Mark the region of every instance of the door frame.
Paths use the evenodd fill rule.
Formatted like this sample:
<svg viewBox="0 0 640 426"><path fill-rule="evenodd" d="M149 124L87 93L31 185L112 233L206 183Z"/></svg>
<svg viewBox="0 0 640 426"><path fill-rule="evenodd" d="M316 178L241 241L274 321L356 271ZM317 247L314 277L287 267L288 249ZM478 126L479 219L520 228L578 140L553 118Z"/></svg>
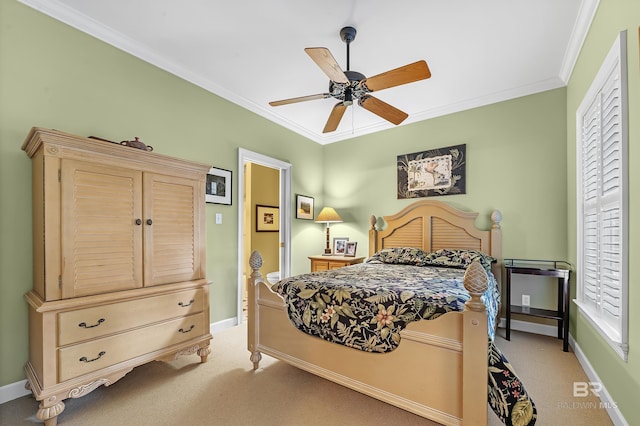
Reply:
<svg viewBox="0 0 640 426"><path fill-rule="evenodd" d="M245 268L243 264L244 252L244 237L245 192L245 164L253 163L279 170L279 178L280 192L279 196L280 218L279 228L280 256L280 266L279 270L282 278L290 276L291 252L291 207L290 209L292 197L291 192L291 164L259 153L240 148L238 148L238 247L237 324L241 324L243 319L242 311L243 285L243 272Z"/></svg>

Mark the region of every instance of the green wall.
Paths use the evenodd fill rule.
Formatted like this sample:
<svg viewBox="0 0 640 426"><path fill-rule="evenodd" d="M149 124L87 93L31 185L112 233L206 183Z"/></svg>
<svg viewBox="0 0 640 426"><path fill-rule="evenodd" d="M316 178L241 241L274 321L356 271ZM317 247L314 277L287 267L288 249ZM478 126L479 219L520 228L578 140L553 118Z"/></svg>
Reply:
<svg viewBox="0 0 640 426"><path fill-rule="evenodd" d="M640 305L640 264L636 261L640 255L640 234L638 218L640 214L640 199L637 195L640 182L640 159L638 118L640 114L640 69L639 46L640 4L637 0L602 0L585 42L567 88L567 168L569 172L567 178L569 238L568 256L575 265L577 257L576 234L576 183L575 179L576 163L576 130L575 113L620 31L627 30L629 131L629 213L629 354L627 363L614 353L590 324L580 315L572 315L572 334L630 426L640 424L640 411L637 406L638 396L640 392L640 354L637 349L640 344L640 312L634 307Z"/></svg>
<svg viewBox="0 0 640 426"><path fill-rule="evenodd" d="M388 131L337 144L328 145L325 150L325 197L341 214L346 223L332 225L332 235L343 234L357 240L363 248L361 254L366 254L368 238L368 219L371 214L378 216L393 214L416 199L397 200L396 162L399 155L466 143L467 160L466 169L467 194L443 196L437 199L460 208L479 212L478 226L487 227L491 224L489 217L495 208L503 213L503 253L505 257L554 259L566 257L566 171L565 135L566 121L564 88L541 93L412 124Z"/></svg>
<svg viewBox="0 0 640 426"><path fill-rule="evenodd" d="M0 386L24 379L23 367L28 357L27 305L23 296L31 287L31 161L20 148L31 126L53 128L80 135L92 135L118 141L137 137L154 147L155 152L203 162L233 171L233 198L237 200L238 189L237 150L241 147L294 164L293 192L320 194L323 147L178 78L12 0L0 0L0 346ZM236 316L237 296L237 201L231 206L207 204L207 276L213 283L211 289L211 320L215 322ZM313 252L298 235L309 235L309 240L322 239L322 228L299 221L293 224L293 236L299 246L293 262L303 262ZM223 213L223 225L215 225L215 213Z"/></svg>
<svg viewBox="0 0 640 426"><path fill-rule="evenodd" d="M27 306L22 295L31 288L31 234L30 161L19 148L31 126L50 127L77 134L121 140L137 136L163 154L207 162L234 172L233 195L237 200L237 152L238 146L292 163L292 192L315 197L316 212L324 205L333 205L346 221L331 227L332 236L348 236L359 243L358 255L366 255L368 216L392 214L412 200L396 200L396 155L467 143L467 194L440 198L457 207L480 212L479 226L488 226L492 209L503 211L504 257L565 258L575 262L575 110L619 29L629 27L630 109L638 115L638 56L637 23L631 17L640 15L639 6L632 1L603 0L568 88L555 90L421 122L323 147L256 115L12 0L0 0L0 236L0 386L24 379L22 368L28 357ZM207 205L207 272L211 282L212 322L236 317L237 295L237 201L231 206ZM631 412L631 397L640 394L638 356L631 351L629 364L620 363L583 320L572 310L572 332L631 425L640 422ZM293 220L292 273L307 271L308 255L320 253L324 245L323 227L310 221ZM631 128L630 162L639 155L632 145L637 136ZM215 212L224 214L223 225L214 225ZM638 239L632 237L631 254L638 253ZM638 280L638 267L631 267L631 280ZM638 343L638 330L632 330L631 344ZM631 199L632 214L638 211L638 200ZM640 298L631 285L631 302ZM632 170L632 184L638 181L638 173ZM632 312L631 324L638 323L638 315ZM611 362L614 366L610 373L603 367ZM632 224L630 235L639 234Z"/></svg>

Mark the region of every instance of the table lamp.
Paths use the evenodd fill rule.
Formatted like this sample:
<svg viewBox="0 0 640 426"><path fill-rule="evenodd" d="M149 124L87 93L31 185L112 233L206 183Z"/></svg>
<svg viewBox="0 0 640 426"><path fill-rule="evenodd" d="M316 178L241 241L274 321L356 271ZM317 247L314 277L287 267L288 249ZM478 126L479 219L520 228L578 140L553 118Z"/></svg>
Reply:
<svg viewBox="0 0 640 426"><path fill-rule="evenodd" d="M342 222L342 220L338 213L334 209L330 207L324 207L318 215L315 220L315 222L320 223L326 223L326 246L325 251L323 255L331 255L332 251L330 245L330 223L335 223Z"/></svg>

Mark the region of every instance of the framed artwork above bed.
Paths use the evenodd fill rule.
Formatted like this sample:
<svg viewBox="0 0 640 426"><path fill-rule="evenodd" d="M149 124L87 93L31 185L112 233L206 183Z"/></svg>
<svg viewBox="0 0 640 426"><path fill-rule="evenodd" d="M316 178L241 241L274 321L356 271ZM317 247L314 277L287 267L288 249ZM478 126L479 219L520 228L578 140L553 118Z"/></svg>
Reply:
<svg viewBox="0 0 640 426"><path fill-rule="evenodd" d="M407 154L397 156L397 198L401 199L460 194L466 193L466 144L452 146Z"/></svg>

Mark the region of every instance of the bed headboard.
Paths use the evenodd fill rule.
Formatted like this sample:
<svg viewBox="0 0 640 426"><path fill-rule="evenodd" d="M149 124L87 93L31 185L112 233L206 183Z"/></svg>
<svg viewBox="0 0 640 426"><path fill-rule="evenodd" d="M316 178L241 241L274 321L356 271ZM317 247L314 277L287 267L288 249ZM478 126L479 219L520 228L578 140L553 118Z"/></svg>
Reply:
<svg viewBox="0 0 640 426"><path fill-rule="evenodd" d="M403 247L417 247L427 251L433 251L444 248L459 249L476 249L484 252L499 260L494 269L494 275L500 281L502 260L501 214L497 209L491 214L492 226L489 230L478 229L474 223L479 213L462 211L440 201L426 200L420 200L409 205L396 214L382 217L388 226L383 230L376 229L377 217L371 216L371 228L369 232L369 256L384 248Z"/></svg>

